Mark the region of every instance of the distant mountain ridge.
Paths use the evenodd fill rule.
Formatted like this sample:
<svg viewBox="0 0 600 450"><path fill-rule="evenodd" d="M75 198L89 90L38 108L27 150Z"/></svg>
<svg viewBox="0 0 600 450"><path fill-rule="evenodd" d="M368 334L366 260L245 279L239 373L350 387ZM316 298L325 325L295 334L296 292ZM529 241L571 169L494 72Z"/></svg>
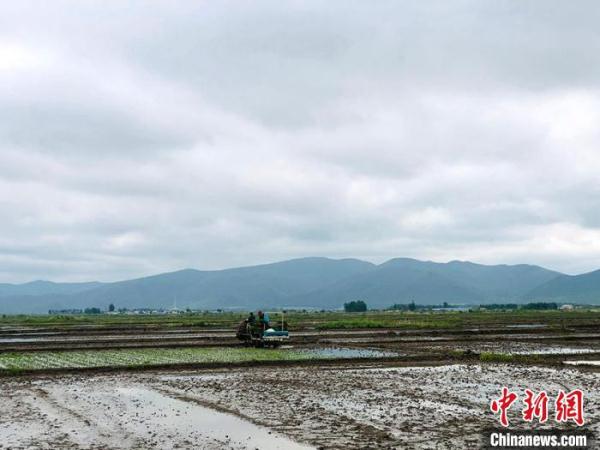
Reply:
<svg viewBox="0 0 600 450"><path fill-rule="evenodd" d="M537 287L527 294L526 298L531 299L536 299L543 298L550 301L563 302L590 303L600 303L600 270L574 276L564 275L555 278Z"/></svg>
<svg viewBox="0 0 600 450"><path fill-rule="evenodd" d="M58 283L42 280L37 280L28 283L18 284L0 283L0 297L24 295L66 294L81 292L101 286L104 283L96 282L68 283Z"/></svg>
<svg viewBox="0 0 600 450"><path fill-rule="evenodd" d="M450 303L473 304L497 302L520 302L526 294L534 288L563 274L536 266L526 265L499 265L491 266L459 261L440 263L404 258L395 258L377 266L372 270L348 279L342 280L322 290L312 292L307 296L311 303L335 307L351 299L362 299L373 307L385 307L395 303L408 303L412 301L424 304L438 304L446 301ZM296 302L301 303L306 298L298 298Z"/></svg>
<svg viewBox="0 0 600 450"><path fill-rule="evenodd" d="M105 308L112 302L118 307L135 308L168 308L172 307L200 309L247 309L277 307L339 308L347 301L363 299L371 307L381 308L397 303L439 304L443 302L469 304L510 302L517 303L536 300L583 302L595 302L600 300L600 271L576 276L569 276L534 265L485 265L462 261L442 263L405 258L395 258L378 265L356 259L333 259L318 257L310 257L268 264L212 271L188 269L141 278L110 283L58 283L39 281L17 285L13 284L0 284L0 313L44 313L51 309L84 308L94 306Z"/></svg>

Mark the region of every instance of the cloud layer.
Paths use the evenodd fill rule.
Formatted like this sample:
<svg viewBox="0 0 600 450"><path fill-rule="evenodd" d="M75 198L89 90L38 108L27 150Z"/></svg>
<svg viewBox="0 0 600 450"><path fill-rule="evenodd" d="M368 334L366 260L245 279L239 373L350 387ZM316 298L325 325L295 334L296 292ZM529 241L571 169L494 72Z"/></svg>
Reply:
<svg viewBox="0 0 600 450"><path fill-rule="evenodd" d="M490 2L446 0L425 2L278 2L106 1L6 2L0 9L0 281L25 281L37 278L108 281L187 267L218 268L306 256L358 257L378 262L397 255L437 260L467 259L485 263L537 263L572 274L600 268L600 31L600 6L597 2L525 1Z"/></svg>

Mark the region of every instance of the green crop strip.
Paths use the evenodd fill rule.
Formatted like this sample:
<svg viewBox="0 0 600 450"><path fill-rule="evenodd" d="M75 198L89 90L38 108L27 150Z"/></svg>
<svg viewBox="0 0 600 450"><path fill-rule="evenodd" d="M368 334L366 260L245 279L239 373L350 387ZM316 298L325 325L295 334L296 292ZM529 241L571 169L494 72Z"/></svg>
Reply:
<svg viewBox="0 0 600 450"><path fill-rule="evenodd" d="M10 353L0 354L0 373L13 373L17 371L25 371L68 368L133 367L164 365L215 363L237 363L261 361L295 361L315 359L331 359L329 355L316 352L288 349L220 348L181 348L177 349L130 349L71 351L36 352L22 353Z"/></svg>

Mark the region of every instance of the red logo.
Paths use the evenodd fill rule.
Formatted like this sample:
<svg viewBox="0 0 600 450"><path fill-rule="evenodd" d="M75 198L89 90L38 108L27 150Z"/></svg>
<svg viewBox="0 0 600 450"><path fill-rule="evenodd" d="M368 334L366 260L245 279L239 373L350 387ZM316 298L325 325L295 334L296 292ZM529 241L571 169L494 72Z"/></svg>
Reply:
<svg viewBox="0 0 600 450"><path fill-rule="evenodd" d="M523 419L528 422L532 422L534 417L538 418L540 423L545 423L548 419L548 397L545 391L541 391L537 396L530 389L525 389L526 397L524 400L525 406L522 412Z"/></svg>
<svg viewBox="0 0 600 450"><path fill-rule="evenodd" d="M562 390L560 390L555 403L556 414L555 419L558 422L566 422L569 420L573 420L577 425L581 426L584 424L583 411L583 391L576 389L567 394Z"/></svg>
<svg viewBox="0 0 600 450"><path fill-rule="evenodd" d="M571 420L575 422L579 427L585 423L583 411L583 393L579 388L567 393L560 389L554 403L555 413L554 417L555 421L559 423ZM537 394L527 388L525 391L526 396L523 400L524 406L522 413L523 420L527 422L532 422L536 417L540 423L544 423L548 420L549 414L548 408L549 398L545 391L541 391ZM500 398L492 400L490 408L493 413L500 415L500 423L506 428L509 424L507 414L508 411L518 398L517 394L509 391L507 387L503 387Z"/></svg>
<svg viewBox="0 0 600 450"><path fill-rule="evenodd" d="M503 387L502 392L502 396L497 400L492 400L490 407L492 412L496 413L500 412L500 421L503 426L506 427L509 425L507 417L507 411L510 407L518 398L517 394L509 392L507 387Z"/></svg>

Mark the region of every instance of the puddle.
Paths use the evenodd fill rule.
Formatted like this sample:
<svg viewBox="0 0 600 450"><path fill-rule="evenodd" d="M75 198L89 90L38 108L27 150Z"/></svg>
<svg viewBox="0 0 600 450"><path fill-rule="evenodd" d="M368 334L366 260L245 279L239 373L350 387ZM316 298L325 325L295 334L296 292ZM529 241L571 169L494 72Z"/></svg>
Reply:
<svg viewBox="0 0 600 450"><path fill-rule="evenodd" d="M512 325L506 325L506 328L521 329L543 328L545 328L549 325L545 324L516 324Z"/></svg>
<svg viewBox="0 0 600 450"><path fill-rule="evenodd" d="M136 388L116 388L122 399L127 399L128 403L141 406L135 412L144 416L145 424L168 433L172 433L180 436L200 434L203 440L225 445L229 448L252 449L289 449L294 450L313 449L313 447L295 442L280 434L272 432L231 414L221 412L189 402L172 398L150 389L134 387Z"/></svg>
<svg viewBox="0 0 600 450"><path fill-rule="evenodd" d="M499 353L509 355L558 355L581 354L587 354L600 353L600 348L596 348L575 346L570 347L557 345L553 346L537 343L515 342L511 343L502 341L504 342L498 342L476 343L469 345L456 346L455 349L464 351L469 350L480 353L487 352Z"/></svg>
<svg viewBox="0 0 600 450"><path fill-rule="evenodd" d="M372 343L395 342L442 342L454 340L450 337L413 336L408 337L389 337L379 338L369 337L347 338L330 338L321 340L320 342L332 344L357 343L367 343L372 342Z"/></svg>
<svg viewBox="0 0 600 450"><path fill-rule="evenodd" d="M228 375L224 373L209 374L205 373L198 374L196 373L188 373L190 374L178 375L166 375L158 377L159 380L168 382L173 381L191 381L200 379L204 381L220 381L228 377Z"/></svg>
<svg viewBox="0 0 600 450"><path fill-rule="evenodd" d="M0 343L19 343L34 342L43 341L46 339L40 338L22 338L18 337L16 338L0 338Z"/></svg>
<svg viewBox="0 0 600 450"><path fill-rule="evenodd" d="M578 361L563 361L564 364L578 366L580 365L585 366L600 366L600 361L588 360L580 360Z"/></svg>
<svg viewBox="0 0 600 450"><path fill-rule="evenodd" d="M515 351L509 352L509 354L524 355L549 355L572 354L576 354L597 353L600 351L594 349L570 348L549 348L547 349L543 349L528 351Z"/></svg>

